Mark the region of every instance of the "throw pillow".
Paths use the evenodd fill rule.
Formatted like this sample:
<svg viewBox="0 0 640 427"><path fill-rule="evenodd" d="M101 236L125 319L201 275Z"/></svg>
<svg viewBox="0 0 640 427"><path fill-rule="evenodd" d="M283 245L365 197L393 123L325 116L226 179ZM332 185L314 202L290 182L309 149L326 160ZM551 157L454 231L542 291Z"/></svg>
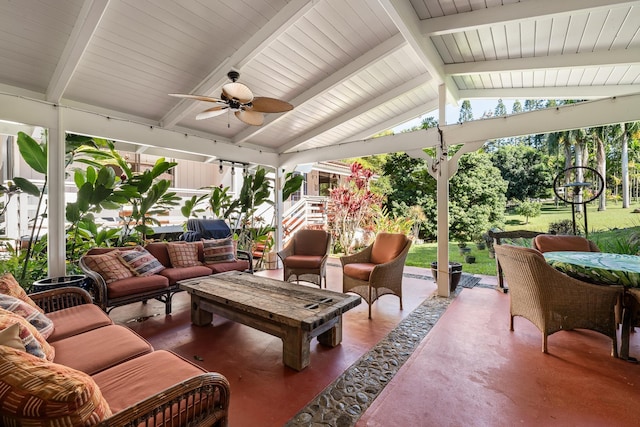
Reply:
<svg viewBox="0 0 640 427"><path fill-rule="evenodd" d="M100 274L107 284L123 279L131 277L134 275L118 255L118 249L101 254L91 255L85 255L84 260L88 267L92 270Z"/></svg>
<svg viewBox="0 0 640 427"><path fill-rule="evenodd" d="M232 262L236 260L236 252L235 243L232 237L230 237L223 239L213 239L207 240L203 239L204 263L209 264L228 262Z"/></svg>
<svg viewBox="0 0 640 427"><path fill-rule="evenodd" d="M4 345L13 348L23 351L26 351L25 347L20 336L20 326L18 323L14 323L5 329L0 331L0 346Z"/></svg>
<svg viewBox="0 0 640 427"><path fill-rule="evenodd" d="M49 361L53 360L55 353L54 349L27 320L20 316L7 310L0 308L0 330L4 330L14 324L18 324L20 330L19 335L27 352L37 357L49 360Z"/></svg>
<svg viewBox="0 0 640 427"><path fill-rule="evenodd" d="M8 272L0 276L0 293L18 298L36 309L41 312L44 312L26 293L24 289L20 285L11 273Z"/></svg>
<svg viewBox="0 0 640 427"><path fill-rule="evenodd" d="M118 255L135 276L149 276L158 273L166 268L151 254L147 250L141 246L137 246L134 250L128 251L118 251Z"/></svg>
<svg viewBox="0 0 640 427"><path fill-rule="evenodd" d="M24 318L37 329L40 334L46 339L53 333L54 327L53 321L45 315L20 299L8 295L0 294L0 308L7 310L19 315Z"/></svg>
<svg viewBox="0 0 640 427"><path fill-rule="evenodd" d="M0 388L2 392L0 396L0 423L4 422L8 425L51 426L69 427L94 425L111 416L112 412L97 385L89 375L65 366L43 360L21 351L5 346L0 346Z"/></svg>
<svg viewBox="0 0 640 427"><path fill-rule="evenodd" d="M172 266L176 268L197 266L202 265L198 258L198 247L196 243L167 243L167 249Z"/></svg>

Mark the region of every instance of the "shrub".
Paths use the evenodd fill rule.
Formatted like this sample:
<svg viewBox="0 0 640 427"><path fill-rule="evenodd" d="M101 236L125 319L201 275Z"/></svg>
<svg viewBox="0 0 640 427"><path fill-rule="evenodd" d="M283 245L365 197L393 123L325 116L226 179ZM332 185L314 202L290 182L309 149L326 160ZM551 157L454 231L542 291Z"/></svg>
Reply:
<svg viewBox="0 0 640 427"><path fill-rule="evenodd" d="M553 234L571 235L574 234L573 229L573 221L568 219L550 223L549 226L548 233Z"/></svg>

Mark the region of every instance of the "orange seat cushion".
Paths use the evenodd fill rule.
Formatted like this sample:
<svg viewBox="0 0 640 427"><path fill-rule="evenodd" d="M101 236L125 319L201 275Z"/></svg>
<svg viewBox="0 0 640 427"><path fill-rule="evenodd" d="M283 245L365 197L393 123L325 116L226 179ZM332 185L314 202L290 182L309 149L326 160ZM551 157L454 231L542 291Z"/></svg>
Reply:
<svg viewBox="0 0 640 427"><path fill-rule="evenodd" d="M167 268L159 274L145 277L135 276L119 280L108 284L108 296L110 299L139 294L145 292L159 289L168 288L169 284L169 280L163 276Z"/></svg>
<svg viewBox="0 0 640 427"><path fill-rule="evenodd" d="M402 234L386 233L379 233L376 237L371 251L370 262L374 264L380 264L389 262L396 258L402 251L405 247L407 240L406 236Z"/></svg>
<svg viewBox="0 0 640 427"><path fill-rule="evenodd" d="M286 258L284 262L287 267L294 268L319 268L325 255L299 255L295 254L297 255L292 255Z"/></svg>
<svg viewBox="0 0 640 427"><path fill-rule="evenodd" d="M356 279L365 281L369 281L371 273L377 264L369 263L352 263L344 266L343 273L347 276Z"/></svg>
<svg viewBox="0 0 640 427"><path fill-rule="evenodd" d="M47 339L48 342L53 343L58 340L62 339L88 331L112 324L112 319L97 306L93 304L83 304L78 306L70 307L48 313L47 316L52 320L54 327L53 333Z"/></svg>

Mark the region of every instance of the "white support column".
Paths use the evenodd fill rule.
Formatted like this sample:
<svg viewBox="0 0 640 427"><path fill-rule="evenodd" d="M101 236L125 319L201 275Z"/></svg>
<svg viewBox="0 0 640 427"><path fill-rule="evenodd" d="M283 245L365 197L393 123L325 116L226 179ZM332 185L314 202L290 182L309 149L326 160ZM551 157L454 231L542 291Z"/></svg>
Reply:
<svg viewBox="0 0 640 427"><path fill-rule="evenodd" d="M65 188L64 184L65 150L65 130L63 116L63 109L57 108L58 117L57 126L49 129L48 152L48 219L48 277L58 277L66 275L66 268L65 264L66 256L65 217Z"/></svg>
<svg viewBox="0 0 640 427"><path fill-rule="evenodd" d="M449 272L448 265L449 261L448 248L449 236L448 221L449 217L448 213L449 197L449 168L447 142L442 139L442 134L441 132L438 145L436 148L436 162L438 163L437 178L437 248L438 276L437 283L439 296L448 297L450 293L449 288ZM439 85L439 125L442 126L446 125L446 117L445 113L446 101L446 89L444 85Z"/></svg>
<svg viewBox="0 0 640 427"><path fill-rule="evenodd" d="M283 229L282 225L283 215L283 204L282 193L284 182L285 170L280 167L275 167L275 174L274 197L274 222L276 230L275 231L275 244L274 248L276 252L281 250L283 247ZM278 258L278 265L280 262Z"/></svg>

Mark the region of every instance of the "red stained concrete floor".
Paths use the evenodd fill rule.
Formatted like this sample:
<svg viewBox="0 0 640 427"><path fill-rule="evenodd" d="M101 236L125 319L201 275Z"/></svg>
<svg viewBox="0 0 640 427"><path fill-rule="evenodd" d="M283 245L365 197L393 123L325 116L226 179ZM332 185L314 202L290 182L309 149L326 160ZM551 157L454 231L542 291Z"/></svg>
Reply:
<svg viewBox="0 0 640 427"><path fill-rule="evenodd" d="M509 332L509 296L494 290L476 287L462 291L411 357L358 422L358 426L507 426L515 425L610 426L638 425L640 421L640 366L610 357L610 342L606 337L587 331L558 332L549 338L549 355L541 352L541 335L532 324L521 318L516 318L515 332ZM319 393L390 331L436 289L433 281L410 277L403 279L404 310L400 311L397 297L385 296L373 305L372 320L367 319L367 305L363 303L343 316L343 343L332 349L311 341L311 365L299 373L282 365L282 342L277 338L216 316L211 326L197 327L190 324L189 301L187 293L175 295L172 315L164 316L164 306L156 301L116 308L110 314L114 320L129 327L150 341L155 348L169 349L211 371L221 372L231 383L230 427L282 426ZM329 290L341 291L341 268L334 258L327 269ZM632 334L631 355L640 356L640 334ZM428 270L406 266L405 272L430 277ZM269 270L257 273L281 279L282 270ZM496 278L483 278L483 283L491 283Z"/></svg>

